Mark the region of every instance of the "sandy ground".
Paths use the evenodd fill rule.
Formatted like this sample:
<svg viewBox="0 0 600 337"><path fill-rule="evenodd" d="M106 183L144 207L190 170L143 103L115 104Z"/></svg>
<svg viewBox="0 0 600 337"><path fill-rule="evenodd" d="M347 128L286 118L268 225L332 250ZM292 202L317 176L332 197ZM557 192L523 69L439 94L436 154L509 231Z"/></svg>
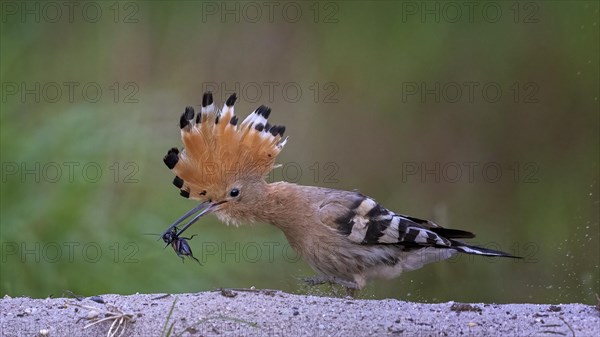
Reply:
<svg viewBox="0 0 600 337"><path fill-rule="evenodd" d="M99 297L106 303L97 303L88 298L79 300L72 298L38 299L6 297L0 300L1 336L106 336L112 324L118 336L125 327L124 336L161 336L164 326L173 324L172 336L371 336L387 335L422 336L600 336L600 310L594 306L579 304L546 305L530 304L475 304L447 303L429 304L406 302L395 300L363 300L293 295L276 291L263 290L257 291L228 290L177 295L151 294L123 296L119 295L103 295ZM106 320L86 328L86 325L105 318ZM106 312L118 313L116 317ZM172 314L169 319L169 311L173 307Z"/></svg>

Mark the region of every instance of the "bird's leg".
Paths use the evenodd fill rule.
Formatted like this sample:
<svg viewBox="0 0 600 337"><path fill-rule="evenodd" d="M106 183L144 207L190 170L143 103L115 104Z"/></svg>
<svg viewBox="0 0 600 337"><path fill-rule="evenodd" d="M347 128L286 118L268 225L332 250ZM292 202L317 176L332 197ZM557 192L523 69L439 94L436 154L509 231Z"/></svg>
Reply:
<svg viewBox="0 0 600 337"><path fill-rule="evenodd" d="M352 289L356 290L358 289L358 285L354 281L350 281L342 279L335 277L331 277L331 282L338 284L348 289Z"/></svg>
<svg viewBox="0 0 600 337"><path fill-rule="evenodd" d="M304 278L303 280L307 285L312 286L321 285L327 283L331 283L331 278L325 275L316 275L318 276Z"/></svg>
<svg viewBox="0 0 600 337"><path fill-rule="evenodd" d="M322 275L318 275L313 277L305 278L303 280L307 285L312 286L321 285L326 283L333 284L337 284L347 288L357 290L358 286L355 282L342 279L332 276Z"/></svg>

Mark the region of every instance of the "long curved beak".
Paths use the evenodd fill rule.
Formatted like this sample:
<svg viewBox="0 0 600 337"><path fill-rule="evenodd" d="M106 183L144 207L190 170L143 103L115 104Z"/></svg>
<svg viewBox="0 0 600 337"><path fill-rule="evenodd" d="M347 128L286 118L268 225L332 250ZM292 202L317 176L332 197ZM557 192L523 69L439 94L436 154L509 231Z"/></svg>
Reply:
<svg viewBox="0 0 600 337"><path fill-rule="evenodd" d="M201 216L214 210L215 207L223 203L223 202L214 203L207 201L201 203L187 212L181 217L172 224L161 234L161 239L174 228L181 223L192 216L194 217L187 223L177 232L175 237L179 236L188 228L198 220Z"/></svg>

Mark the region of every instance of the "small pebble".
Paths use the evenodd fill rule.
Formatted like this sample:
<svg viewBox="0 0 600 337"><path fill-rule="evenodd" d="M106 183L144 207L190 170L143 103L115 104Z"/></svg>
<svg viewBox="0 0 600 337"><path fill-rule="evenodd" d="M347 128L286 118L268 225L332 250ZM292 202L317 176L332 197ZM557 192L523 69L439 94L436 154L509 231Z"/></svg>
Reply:
<svg viewBox="0 0 600 337"><path fill-rule="evenodd" d="M559 306L554 305L550 305L548 310L553 312L557 312L561 311L561 307Z"/></svg>
<svg viewBox="0 0 600 337"><path fill-rule="evenodd" d="M105 302L103 298L99 296L93 296L89 298L91 300L97 303L104 304Z"/></svg>

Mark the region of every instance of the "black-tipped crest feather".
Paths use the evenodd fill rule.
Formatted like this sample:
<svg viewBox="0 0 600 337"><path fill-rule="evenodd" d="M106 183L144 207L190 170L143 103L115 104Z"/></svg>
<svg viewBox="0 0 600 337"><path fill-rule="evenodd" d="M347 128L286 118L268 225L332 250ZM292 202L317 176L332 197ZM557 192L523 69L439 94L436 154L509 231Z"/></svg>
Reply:
<svg viewBox="0 0 600 337"><path fill-rule="evenodd" d="M232 93L226 101L226 105L229 107L233 106L235 103L237 99L237 97L236 93Z"/></svg>
<svg viewBox="0 0 600 337"><path fill-rule="evenodd" d="M203 94L202 105L203 109L204 108L208 106L213 103L213 99L212 92L208 91Z"/></svg>
<svg viewBox="0 0 600 337"><path fill-rule="evenodd" d="M193 120L195 115L194 108L190 106L187 106L185 110L180 119L180 128L182 129L189 125L190 124L190 120Z"/></svg>
<svg viewBox="0 0 600 337"><path fill-rule="evenodd" d="M181 189L183 186L184 182L180 177L176 176L175 177L173 181L173 185Z"/></svg>
<svg viewBox="0 0 600 337"><path fill-rule="evenodd" d="M163 159L164 162L169 169L173 169L177 163L179 159L178 156L179 151L175 148L170 149Z"/></svg>

